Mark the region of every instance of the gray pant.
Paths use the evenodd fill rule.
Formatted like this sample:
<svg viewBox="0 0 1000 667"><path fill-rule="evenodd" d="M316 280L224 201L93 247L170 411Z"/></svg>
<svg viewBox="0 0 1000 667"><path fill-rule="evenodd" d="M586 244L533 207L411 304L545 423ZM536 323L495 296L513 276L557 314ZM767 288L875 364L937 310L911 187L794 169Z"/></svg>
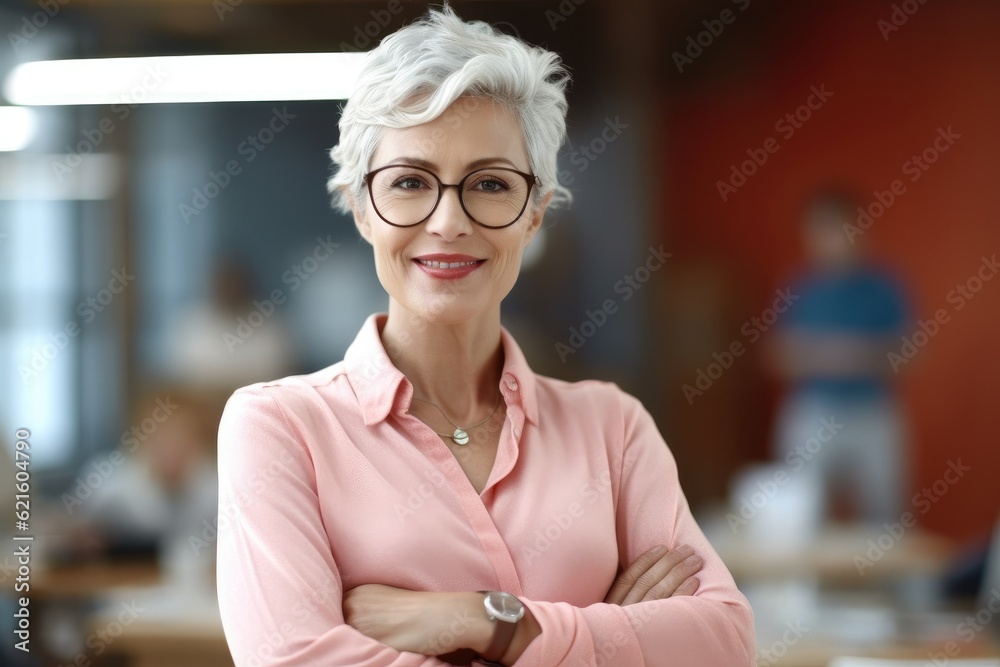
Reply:
<svg viewBox="0 0 1000 667"><path fill-rule="evenodd" d="M909 461L905 423L900 407L893 398L884 398L852 402L828 400L813 396L793 396L786 399L779 412L774 447L776 457L798 473L808 475L819 485L828 510L829 502L835 489L849 490L861 519L878 525L886 521L898 521L902 512L912 508L907 500L909 491Z"/></svg>

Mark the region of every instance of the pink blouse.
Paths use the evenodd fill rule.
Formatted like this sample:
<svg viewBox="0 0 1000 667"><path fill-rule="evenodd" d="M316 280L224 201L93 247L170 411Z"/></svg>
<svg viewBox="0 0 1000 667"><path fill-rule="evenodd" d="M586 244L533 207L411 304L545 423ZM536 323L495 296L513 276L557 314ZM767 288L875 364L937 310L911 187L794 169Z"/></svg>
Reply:
<svg viewBox="0 0 1000 667"><path fill-rule="evenodd" d="M520 667L676 665L686 667L741 667L755 663L752 609L693 519L679 483L675 461L645 407L614 384L596 381L567 382L534 374L508 330L501 330L504 364L499 388L507 407L493 469L482 493L477 493L452 453L430 427L407 413L413 386L391 363L378 335L387 315L375 314L368 318L342 361L314 373L243 387L228 400L219 433L220 517L218 541L218 595L226 636L237 667L272 666L321 667L446 665L437 658L391 648L343 623L342 592L372 582L419 591L503 590L519 596L543 629L514 664ZM688 542L704 560L697 595L619 606L602 602L619 570L659 542L670 547Z"/></svg>

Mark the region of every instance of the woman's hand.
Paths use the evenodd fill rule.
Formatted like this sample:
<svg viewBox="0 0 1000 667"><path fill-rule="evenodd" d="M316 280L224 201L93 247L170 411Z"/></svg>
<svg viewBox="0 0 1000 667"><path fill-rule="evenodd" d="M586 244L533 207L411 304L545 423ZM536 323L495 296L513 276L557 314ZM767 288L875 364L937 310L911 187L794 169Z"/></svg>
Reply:
<svg viewBox="0 0 1000 667"><path fill-rule="evenodd" d="M684 595L693 595L697 590L700 581L694 576L702 567L703 561L689 545L681 545L675 549L668 551L663 547L655 547L644 553L631 565L617 577L605 599L606 603L616 604L623 606L639 602L655 600Z"/></svg>
<svg viewBox="0 0 1000 667"><path fill-rule="evenodd" d="M345 592L341 601L345 622L363 634L397 650L414 652L432 656L446 654L458 649L489 644L491 627L482 613L482 596L477 593L458 593L413 591L380 584L365 584Z"/></svg>

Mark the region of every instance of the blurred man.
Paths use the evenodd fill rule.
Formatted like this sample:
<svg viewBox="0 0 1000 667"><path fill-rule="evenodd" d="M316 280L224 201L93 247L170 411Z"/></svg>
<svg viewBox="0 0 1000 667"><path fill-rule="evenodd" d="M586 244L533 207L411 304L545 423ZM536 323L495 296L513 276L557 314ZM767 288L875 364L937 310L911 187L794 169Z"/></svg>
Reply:
<svg viewBox="0 0 1000 667"><path fill-rule="evenodd" d="M903 291L887 272L865 261L858 244L860 237L849 238L844 226L854 224L858 202L845 192L829 190L815 195L804 206L802 231L808 265L791 289L799 298L782 317L770 350L774 369L789 383L788 392L779 413L775 443L776 454L798 474L814 475L823 492L829 515L831 502L841 497L836 491L848 491L854 515L876 523L899 519L908 486L908 471L903 419L892 388L893 373L886 354L895 348L909 320Z"/></svg>

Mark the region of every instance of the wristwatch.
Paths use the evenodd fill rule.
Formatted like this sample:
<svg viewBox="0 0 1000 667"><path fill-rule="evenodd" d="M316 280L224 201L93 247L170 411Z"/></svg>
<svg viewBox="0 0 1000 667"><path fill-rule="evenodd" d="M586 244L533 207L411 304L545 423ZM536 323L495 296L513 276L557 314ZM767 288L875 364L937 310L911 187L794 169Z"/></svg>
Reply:
<svg viewBox="0 0 1000 667"><path fill-rule="evenodd" d="M489 647L481 656L485 660L492 662L498 662L507 650L513 638L518 623L525 613L525 608L522 602L512 594L501 591L477 591L484 594L484 608L489 619L494 622L495 626L493 638Z"/></svg>

